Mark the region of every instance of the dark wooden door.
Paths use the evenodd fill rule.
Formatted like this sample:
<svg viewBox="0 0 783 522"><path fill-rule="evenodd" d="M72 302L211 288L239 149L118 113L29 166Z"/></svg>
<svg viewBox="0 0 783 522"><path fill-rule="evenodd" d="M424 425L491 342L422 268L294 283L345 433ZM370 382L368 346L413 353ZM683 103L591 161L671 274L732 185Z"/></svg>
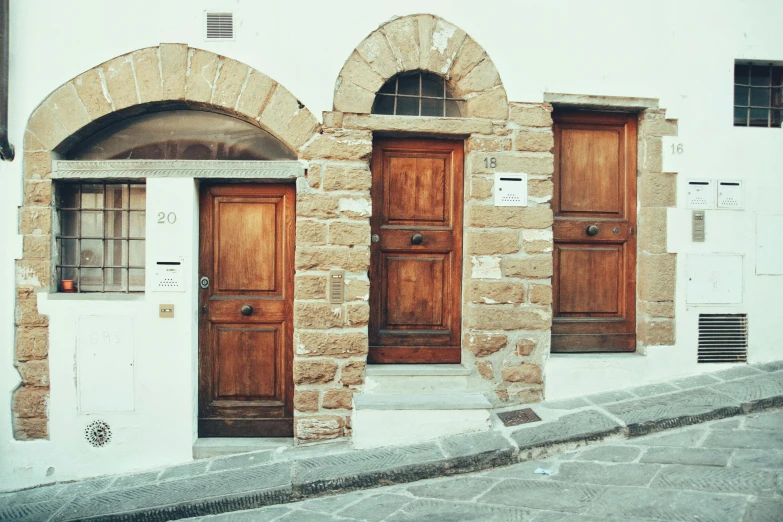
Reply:
<svg viewBox="0 0 783 522"><path fill-rule="evenodd" d="M636 344L635 326L636 258L636 115L615 113L561 112L554 113L555 151L554 196L554 255L552 352L634 351Z"/></svg>
<svg viewBox="0 0 783 522"><path fill-rule="evenodd" d="M372 208L371 229L374 236L371 245L369 349L369 361L379 363L460 363L463 172L463 141L391 140L375 140L372 161Z"/></svg>
<svg viewBox="0 0 783 522"><path fill-rule="evenodd" d="M293 435L293 408L292 347L294 228L295 191L293 185L204 185L200 195L200 277L209 277L209 287L199 289L199 436L289 437Z"/></svg>

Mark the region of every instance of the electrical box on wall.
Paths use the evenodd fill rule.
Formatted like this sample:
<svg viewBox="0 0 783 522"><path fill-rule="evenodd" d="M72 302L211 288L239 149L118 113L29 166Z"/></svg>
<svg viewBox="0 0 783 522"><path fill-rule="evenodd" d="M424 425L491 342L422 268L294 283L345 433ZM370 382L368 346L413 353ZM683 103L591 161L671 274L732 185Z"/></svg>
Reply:
<svg viewBox="0 0 783 522"><path fill-rule="evenodd" d="M527 174L521 173L516 173L496 172L494 180L494 206L527 206Z"/></svg>
<svg viewBox="0 0 783 522"><path fill-rule="evenodd" d="M743 256L734 254L710 254L708 255L687 255L687 264L686 300L688 304L741 304L743 299Z"/></svg>
<svg viewBox="0 0 783 522"><path fill-rule="evenodd" d="M722 209L743 209L743 186L742 181L736 180L719 180L717 190L717 208Z"/></svg>
<svg viewBox="0 0 783 522"><path fill-rule="evenodd" d="M153 291L162 291L177 292L185 290L183 278L183 261L181 259L177 261L156 261L154 278L152 288Z"/></svg>
<svg viewBox="0 0 783 522"><path fill-rule="evenodd" d="M687 181L686 200L686 208L713 208L714 204L714 190L712 181L704 179L692 179Z"/></svg>

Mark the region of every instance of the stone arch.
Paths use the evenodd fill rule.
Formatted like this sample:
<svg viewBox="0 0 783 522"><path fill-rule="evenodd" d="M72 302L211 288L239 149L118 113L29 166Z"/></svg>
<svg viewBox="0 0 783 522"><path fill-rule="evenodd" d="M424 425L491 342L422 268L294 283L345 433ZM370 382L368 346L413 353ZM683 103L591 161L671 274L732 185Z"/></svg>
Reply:
<svg viewBox="0 0 783 522"><path fill-rule="evenodd" d="M428 71L443 76L449 83L455 94L466 99L466 116L475 118L508 119L508 99L497 69L485 50L465 32L442 18L427 14L418 14L394 19L382 25L363 40L346 61L336 82L333 105L335 111L370 114L376 92L384 83L398 73L416 70Z"/></svg>

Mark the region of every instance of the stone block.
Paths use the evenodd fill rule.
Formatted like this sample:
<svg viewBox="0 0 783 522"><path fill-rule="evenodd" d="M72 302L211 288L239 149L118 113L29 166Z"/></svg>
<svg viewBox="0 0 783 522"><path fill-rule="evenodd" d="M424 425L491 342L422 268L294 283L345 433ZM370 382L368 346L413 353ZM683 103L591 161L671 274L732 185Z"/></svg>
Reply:
<svg viewBox="0 0 783 522"><path fill-rule="evenodd" d="M311 416L295 418L295 437L301 441L327 440L342 437L345 424L343 418L336 416Z"/></svg>
<svg viewBox="0 0 783 522"><path fill-rule="evenodd" d="M532 354L538 344L534 340L526 338L522 338L517 340L516 345L516 349L515 353L519 356L526 357Z"/></svg>
<svg viewBox="0 0 783 522"><path fill-rule="evenodd" d="M529 127L547 127L551 128L553 126L552 115L552 106L547 104L510 103L510 120L520 126Z"/></svg>
<svg viewBox="0 0 783 522"><path fill-rule="evenodd" d="M248 79L250 72L250 68L246 65L238 61L223 57L220 60L220 65L212 97L212 103L232 110L236 107L243 87Z"/></svg>
<svg viewBox="0 0 783 522"><path fill-rule="evenodd" d="M563 462L560 466L558 473L551 478L556 480L577 483L585 483L622 486L646 486L660 470L661 466L650 464L627 463L609 464L593 462Z"/></svg>
<svg viewBox="0 0 783 522"><path fill-rule="evenodd" d="M343 269L349 272L357 273L366 271L369 267L369 250L344 247L305 247L296 249L296 270L321 270L326 271L332 269Z"/></svg>
<svg viewBox="0 0 783 522"><path fill-rule="evenodd" d="M552 305L552 288L550 285L530 284L529 300L531 303L546 306Z"/></svg>
<svg viewBox="0 0 783 522"><path fill-rule="evenodd" d="M667 245L667 212L666 208L658 207L641 207L639 216L638 239L638 247L640 251L649 253L660 254L666 253Z"/></svg>
<svg viewBox="0 0 783 522"><path fill-rule="evenodd" d="M24 175L25 181L34 181L47 180L51 177L52 167L52 154L49 152L26 152L24 156ZM51 198L46 204L47 206L51 204Z"/></svg>
<svg viewBox="0 0 783 522"><path fill-rule="evenodd" d="M114 110L118 110L132 106L140 103L137 90L136 80L134 76L132 59L130 53L108 61L102 65L105 82Z"/></svg>
<svg viewBox="0 0 783 522"><path fill-rule="evenodd" d="M294 409L298 411L307 412L317 412L319 409L319 390L295 390L294 395Z"/></svg>
<svg viewBox="0 0 783 522"><path fill-rule="evenodd" d="M297 245L308 246L319 246L326 245L327 241L327 227L326 223L311 220L299 219L296 222L296 239Z"/></svg>
<svg viewBox="0 0 783 522"><path fill-rule="evenodd" d="M674 300L675 288L676 258L676 254L658 254L654 255L644 254L640 254L638 258L637 280L639 283L639 295L640 299L650 302L657 302L661 301L670 302Z"/></svg>
<svg viewBox="0 0 783 522"><path fill-rule="evenodd" d="M327 164L322 175L323 185L324 190L333 191L369 191L371 186L372 179L370 170L368 164L345 164L334 163Z"/></svg>
<svg viewBox="0 0 783 522"><path fill-rule="evenodd" d="M203 50L190 48L189 53L189 62L188 73L185 84L185 99L193 101L207 103L211 100L215 82L219 58L216 54Z"/></svg>
<svg viewBox="0 0 783 522"><path fill-rule="evenodd" d="M665 110L647 110L642 113L639 124L639 134L645 137L650 136L677 136L677 120L669 120L665 119Z"/></svg>
<svg viewBox="0 0 783 522"><path fill-rule="evenodd" d="M278 85L269 102L263 110L259 120L262 125L276 136L281 136L285 131L289 123L300 109L300 102L286 89L280 85Z"/></svg>
<svg viewBox="0 0 783 522"><path fill-rule="evenodd" d="M295 303L295 325L297 328L318 329L342 328L344 321L342 306L332 304L316 302L300 302Z"/></svg>
<svg viewBox="0 0 783 522"><path fill-rule="evenodd" d="M551 227L553 222L553 214L551 209L542 207L499 207L484 205L470 205L468 213L468 220L469 226L480 228L490 228L539 229Z"/></svg>
<svg viewBox="0 0 783 522"><path fill-rule="evenodd" d="M322 115L323 121L323 127L326 128L333 129L343 127L344 113L340 112L330 111L323 111Z"/></svg>
<svg viewBox="0 0 783 522"><path fill-rule="evenodd" d="M103 81L103 70L98 68L92 69L76 77L73 81L74 86L81 102L88 114L91 121L95 120L113 111L111 102L107 97L107 91L104 90ZM27 146L26 150L31 150Z"/></svg>
<svg viewBox="0 0 783 522"><path fill-rule="evenodd" d="M267 76L255 70L251 70L246 86L240 95L236 107L240 113L255 119L259 116L269 100L270 96L277 86L276 82Z"/></svg>
<svg viewBox="0 0 783 522"><path fill-rule="evenodd" d="M348 113L360 113L369 114L375 99L375 94L364 89L355 84L345 77L341 76L337 79L337 87L335 91L333 106L333 110Z"/></svg>
<svg viewBox="0 0 783 522"><path fill-rule="evenodd" d="M632 388L628 391L638 397L648 397L678 391L680 390L671 384L667 383L656 383Z"/></svg>
<svg viewBox="0 0 783 522"><path fill-rule="evenodd" d="M297 205L296 212L298 217L329 218L333 218L337 217L337 213L339 202L339 198L335 196L318 193L300 193L297 198Z"/></svg>
<svg viewBox="0 0 783 522"><path fill-rule="evenodd" d="M30 360L23 362L17 362L15 365L21 377L24 386L41 387L49 387L49 365L48 360Z"/></svg>
<svg viewBox="0 0 783 522"><path fill-rule="evenodd" d="M487 91L501 84L500 76L493 62L489 59L484 59L474 67L457 82L454 84L456 96L464 96L473 93Z"/></svg>
<svg viewBox="0 0 783 522"><path fill-rule="evenodd" d="M528 196L543 199L551 199L553 195L553 184L551 180L533 179L528 180Z"/></svg>
<svg viewBox="0 0 783 522"><path fill-rule="evenodd" d="M368 324L370 312L369 304L365 303L355 303L346 305L347 325L351 327L363 326Z"/></svg>
<svg viewBox="0 0 783 522"><path fill-rule="evenodd" d="M335 390L325 390L322 403L323 408L328 409L345 409L350 410L352 407L353 391L349 389L339 389Z"/></svg>
<svg viewBox="0 0 783 522"><path fill-rule="evenodd" d="M16 261L16 282L17 288L48 288L52 279L51 266L51 261L40 259L24 259Z"/></svg>
<svg viewBox="0 0 783 522"><path fill-rule="evenodd" d="M52 111L65 129L71 134L76 132L91 121L90 116L80 99L73 83L70 82L63 85L51 94L47 99L48 106Z"/></svg>
<svg viewBox="0 0 783 522"><path fill-rule="evenodd" d="M20 210L20 232L26 235L30 234L35 235L50 235L52 232L52 209L49 207L22 207Z"/></svg>
<svg viewBox="0 0 783 522"><path fill-rule="evenodd" d="M621 430L621 425L611 418L597 411L588 410L563 416L556 420L526 428L522 428L513 432L511 436L517 443L521 451L531 448L575 441L590 440L600 440L605 437Z"/></svg>
<svg viewBox="0 0 783 522"><path fill-rule="evenodd" d="M52 206L53 200L52 182L48 180L43 181L24 181L24 206Z"/></svg>
<svg viewBox="0 0 783 522"><path fill-rule="evenodd" d="M531 385L520 383L512 383L507 390L508 393L515 398L514 402L518 404L528 404L541 402L543 398L543 389L539 386L535 386L531 387Z"/></svg>
<svg viewBox="0 0 783 522"><path fill-rule="evenodd" d="M510 151L512 148L512 143L511 138L499 136L476 136L474 135L469 138L466 143L466 152L470 152L474 151L479 152L491 152Z"/></svg>
<svg viewBox="0 0 783 522"><path fill-rule="evenodd" d="M366 62L357 51L353 52L344 65L340 73L341 77L349 79L353 83L365 90L372 93L377 92L385 82L385 79Z"/></svg>
<svg viewBox="0 0 783 522"><path fill-rule="evenodd" d="M666 173L654 172L640 174L638 181L639 185L639 198L643 206L648 207L672 207L676 206L676 184L677 174L673 173Z"/></svg>
<svg viewBox="0 0 783 522"><path fill-rule="evenodd" d="M308 141L311 139L314 134L320 130L320 124L310 111L303 107L301 107L289 122L283 131L281 132L280 137L284 142L288 144L293 151L297 150Z"/></svg>
<svg viewBox="0 0 783 522"><path fill-rule="evenodd" d="M313 189L317 189L321 187L322 178L326 167L320 163L310 162L306 172L306 178L308 186Z"/></svg>
<svg viewBox="0 0 783 522"><path fill-rule="evenodd" d="M531 240L533 241L523 240L523 248L526 253L530 254L534 254L551 253L553 250L553 242L549 240Z"/></svg>
<svg viewBox="0 0 783 522"><path fill-rule="evenodd" d="M15 316L15 324L18 326L48 326L48 316L40 315L37 310L37 297L31 288L17 288L17 296Z"/></svg>
<svg viewBox="0 0 783 522"><path fill-rule="evenodd" d="M299 332L295 339L295 353L299 356L316 356L342 358L365 355L368 350L368 338L366 333L354 332L339 333Z"/></svg>
<svg viewBox="0 0 783 522"><path fill-rule="evenodd" d="M131 54L141 103L157 101L164 99L163 92L163 82L161 74L162 69L158 53L159 49L157 46L136 51Z"/></svg>
<svg viewBox="0 0 783 522"><path fill-rule="evenodd" d="M66 128L60 122L55 114L47 104L42 104L32 114L28 122L28 130L34 134L43 144L47 150L54 150L69 134Z"/></svg>
<svg viewBox="0 0 783 522"><path fill-rule="evenodd" d="M353 279L350 278L346 280L345 293L347 301L358 300L369 301L369 280Z"/></svg>
<svg viewBox="0 0 783 522"><path fill-rule="evenodd" d="M466 32L437 17L432 20L431 37L425 39L422 35L423 17L419 17L420 41L420 68L424 70L433 71L443 76L447 75L457 54L461 50L466 37Z"/></svg>
<svg viewBox="0 0 783 522"><path fill-rule="evenodd" d="M395 75L398 71L398 63L389 45L388 41L383 33L379 31L375 31L363 41L361 43L356 50L364 59L382 78L387 79Z"/></svg>
<svg viewBox="0 0 783 522"><path fill-rule="evenodd" d="M554 148L554 137L552 131L542 131L520 130L515 133L514 142L514 149L519 151L542 152L548 152Z"/></svg>
<svg viewBox="0 0 783 522"><path fill-rule="evenodd" d="M363 361L349 361L342 366L340 381L343 385L354 386L362 385L364 382L364 375L366 367L366 363Z"/></svg>
<svg viewBox="0 0 783 522"><path fill-rule="evenodd" d="M491 232L479 231L468 231L467 236L467 253L472 254L484 255L493 254L510 254L519 252L519 231L495 231Z"/></svg>
<svg viewBox="0 0 783 522"><path fill-rule="evenodd" d="M553 272L553 261L551 256L533 256L529 257L519 258L508 257L504 258L503 263L504 273L506 277L513 277L533 279L544 279L552 276Z"/></svg>
<svg viewBox="0 0 783 522"><path fill-rule="evenodd" d="M13 435L15 440L35 440L48 439L48 418L24 418L14 417L12 421L13 427Z"/></svg>
<svg viewBox="0 0 783 522"><path fill-rule="evenodd" d="M468 35L464 40L463 44L453 61L450 69L448 75L452 82L458 82L479 64L483 60L488 58L483 48Z"/></svg>
<svg viewBox="0 0 783 522"><path fill-rule="evenodd" d="M368 131L348 131L337 130L333 131L326 131L317 135L301 149L300 159L311 160L334 160L357 161L365 161L370 158L372 150L372 134Z"/></svg>
<svg viewBox="0 0 783 522"><path fill-rule="evenodd" d="M661 345L670 346L675 344L675 322L672 320L663 319L661 320L644 320L638 321L637 330L637 336L640 343L645 346L656 346Z"/></svg>
<svg viewBox="0 0 783 522"><path fill-rule="evenodd" d="M481 334L472 332L464 335L464 346L477 357L485 357L497 352L506 346L508 342L508 338L506 335L493 333Z"/></svg>
<svg viewBox="0 0 783 522"><path fill-rule="evenodd" d="M327 281L325 276L296 275L295 280L295 299L326 299L326 293Z"/></svg>
<svg viewBox="0 0 783 522"><path fill-rule="evenodd" d="M381 131L385 133L395 132L454 134L486 134L492 132L492 122L488 120L466 118L440 117L433 117L421 118L406 116L376 115L367 114L344 114L343 128L350 129L372 131Z"/></svg>
<svg viewBox="0 0 783 522"><path fill-rule="evenodd" d="M762 496L772 496L776 491L776 473L769 470L755 470L706 466L693 466L673 465L662 468L650 484L650 488L672 490L698 490L717 493L746 494Z"/></svg>
<svg viewBox="0 0 783 522"><path fill-rule="evenodd" d="M370 246L370 226L368 222L348 222L336 221L329 224L329 239L331 244L349 246L363 245Z"/></svg>
<svg viewBox="0 0 783 522"><path fill-rule="evenodd" d="M551 312L542 309L524 308L516 308L481 305L470 305L466 314L466 322L469 328L480 330L545 330L551 328Z"/></svg>
<svg viewBox="0 0 783 522"><path fill-rule="evenodd" d="M731 451L725 450L700 448L652 447L647 449L640 459L641 463L679 464L697 466L727 466Z"/></svg>
<svg viewBox="0 0 783 522"><path fill-rule="evenodd" d="M508 152L502 153L498 152L490 155L497 160L495 169L486 166L484 159L489 156L485 154L473 154L469 155L471 174L492 174L496 171L509 172L519 172L537 175L551 175L554 171L554 156L547 152Z"/></svg>
<svg viewBox="0 0 783 522"><path fill-rule="evenodd" d="M494 373L492 363L488 361L477 361L476 366L477 370L480 376L488 380L494 380Z"/></svg>
<svg viewBox="0 0 783 522"><path fill-rule="evenodd" d="M474 281L470 284L468 297L471 302L487 304L518 304L524 302L526 289L523 283L511 281L494 282Z"/></svg>
<svg viewBox="0 0 783 522"><path fill-rule="evenodd" d="M641 452L640 448L632 446L618 446L600 446L586 449L577 454L574 460L585 461L592 461L617 463L621 462L625 463L635 461ZM648 462L643 459L642 462Z"/></svg>
<svg viewBox="0 0 783 522"><path fill-rule="evenodd" d="M26 235L23 239L23 258L26 260L48 260L52 258L52 248L53 250L52 236L46 235Z"/></svg>
<svg viewBox="0 0 783 522"><path fill-rule="evenodd" d="M184 44L179 44L161 43L159 49L160 60L162 75L163 95L163 99L170 100L176 100L183 99L185 95L185 83L187 74L188 60L188 47Z"/></svg>
<svg viewBox="0 0 783 522"><path fill-rule="evenodd" d="M19 361L25 361L37 359L45 359L48 355L48 328L42 327L21 327L16 329L16 336L15 359Z"/></svg>
<svg viewBox="0 0 783 522"><path fill-rule="evenodd" d="M493 196L492 192L494 183L492 179L481 177L475 177L475 176L470 179L470 198L477 200L484 200Z"/></svg>
<svg viewBox="0 0 783 522"><path fill-rule="evenodd" d="M505 120L508 116L508 105L506 92L502 85L466 98L466 117L494 119L500 119Z"/></svg>
<svg viewBox="0 0 783 522"><path fill-rule="evenodd" d="M419 69L418 26L415 18L411 17L400 17L382 26L380 30L385 34L392 52L400 66L400 71L411 71Z"/></svg>
<svg viewBox="0 0 783 522"><path fill-rule="evenodd" d="M337 370L337 364L331 360L305 360L299 359L294 361L294 381L296 385L307 384L325 384L333 381Z"/></svg>
<svg viewBox="0 0 783 522"><path fill-rule="evenodd" d="M12 409L15 417L22 418L42 418L47 417L49 396L49 389L45 388L26 386L20 386L13 395Z"/></svg>
<svg viewBox="0 0 783 522"><path fill-rule="evenodd" d="M504 381L518 383L538 384L542 383L542 375L541 366L532 364L522 363L518 365L508 366L504 366L501 371L501 379Z"/></svg>
<svg viewBox="0 0 783 522"><path fill-rule="evenodd" d="M715 391L732 398L744 404L779 400L783 394L783 373L777 371L776 373L758 376L754 376L721 384L711 386ZM749 424L750 418L746 422L746 426Z"/></svg>
<svg viewBox="0 0 783 522"><path fill-rule="evenodd" d="M662 144L662 139L657 137L651 137L641 141L638 153L638 171L641 173L658 173L662 172L662 157L663 153Z"/></svg>
<svg viewBox="0 0 783 522"><path fill-rule="evenodd" d="M602 495L604 488L600 486L587 484L572 484L554 481L530 480L505 480L480 497L477 502L481 505L486 503L498 506L511 506L565 512L561 520L578 520L574 514L586 512L593 502ZM514 518L501 516L493 520L514 520ZM494 519L477 517L473 520L492 520Z"/></svg>

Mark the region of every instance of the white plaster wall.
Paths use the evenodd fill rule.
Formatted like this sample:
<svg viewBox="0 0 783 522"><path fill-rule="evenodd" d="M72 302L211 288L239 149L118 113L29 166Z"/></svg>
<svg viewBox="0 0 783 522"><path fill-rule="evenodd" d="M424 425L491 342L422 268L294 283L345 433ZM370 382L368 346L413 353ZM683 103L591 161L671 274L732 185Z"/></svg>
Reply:
<svg viewBox="0 0 783 522"><path fill-rule="evenodd" d="M563 397L714 369L695 363L696 315L702 310L748 312L751 330L750 361L783 359L783 330L777 327L782 310L783 276L755 276L755 214L783 214L783 130L732 127L733 69L734 59L783 59L783 37L778 23L783 17L783 3L776 0L660 1L651 2L552 0L527 1L403 0L392 2L340 1L259 2L247 0L139 0L125 4L100 0L29 0L12 2L10 134L19 154L13 163L0 163L0 353L0 426L0 490L189 459L194 430L195 304L193 292L169 296L148 292L140 301L76 303L42 302L53 313L51 343L51 441L13 442L9 395L19 381L13 362L14 259L21 255L21 238L17 236L17 207L21 203L22 137L28 116L46 96L64 82L114 56L162 42L182 42L243 61L282 83L317 115L331 107L334 82L346 58L370 31L393 16L427 11L443 17L470 33L493 57L511 101L543 101L543 92L554 92L659 98L669 117L679 118L679 138L686 152L678 159L678 208L670 211L671 251L678 253L676 346L650 348L647 355L551 357L546 368L547 396ZM101 453L85 447L79 439L86 418L74 411L73 332L77 315L108 312L132 314L137 330L136 413L106 417L120 428L116 445ZM153 252L175 241L192 266L196 252L194 220L197 214L193 181L150 181L148 188L148 263L154 261ZM741 253L744 257L744 303L729 307L687 307L684 298L684 256L692 252ZM686 178L738 178L745 181L745 211L708 211L707 242L696 246L688 240L690 213L683 208ZM203 10L233 10L238 20L236 41L212 43L202 40ZM158 210L179 207L182 236L173 236L150 221ZM159 302L175 302L179 313L173 321L156 318Z"/></svg>

